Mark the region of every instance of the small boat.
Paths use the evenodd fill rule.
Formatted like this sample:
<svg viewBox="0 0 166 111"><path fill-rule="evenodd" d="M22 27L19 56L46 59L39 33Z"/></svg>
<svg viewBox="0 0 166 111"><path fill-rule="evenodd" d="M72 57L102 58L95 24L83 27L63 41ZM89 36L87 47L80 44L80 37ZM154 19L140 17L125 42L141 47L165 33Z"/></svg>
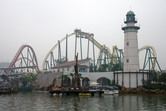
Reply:
<svg viewBox="0 0 166 111"><path fill-rule="evenodd" d="M59 88L53 88L52 91L61 91L61 89Z"/></svg>
<svg viewBox="0 0 166 111"><path fill-rule="evenodd" d="M62 93L54 93L51 95L56 96L62 96Z"/></svg>
<svg viewBox="0 0 166 111"><path fill-rule="evenodd" d="M89 93L79 93L79 96L91 96L91 94Z"/></svg>
<svg viewBox="0 0 166 111"><path fill-rule="evenodd" d="M114 88L111 86L97 85L91 85L93 86L89 86L85 89L88 89L90 91L104 91L104 94L107 95L113 95L114 93Z"/></svg>
<svg viewBox="0 0 166 111"><path fill-rule="evenodd" d="M114 90L112 86L104 86L104 90L103 90L105 95L113 95L114 94Z"/></svg>
<svg viewBox="0 0 166 111"><path fill-rule="evenodd" d="M116 86L111 86L115 89L113 90L114 94L119 94L119 88Z"/></svg>

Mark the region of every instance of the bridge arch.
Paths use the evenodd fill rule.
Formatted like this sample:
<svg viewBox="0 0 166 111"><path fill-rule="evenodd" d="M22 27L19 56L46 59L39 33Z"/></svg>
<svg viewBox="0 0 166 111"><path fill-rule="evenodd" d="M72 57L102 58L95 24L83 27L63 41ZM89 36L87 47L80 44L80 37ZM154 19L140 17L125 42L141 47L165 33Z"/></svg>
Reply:
<svg viewBox="0 0 166 111"><path fill-rule="evenodd" d="M97 83L99 83L99 85L110 85L111 82L110 79L109 79L105 77L101 77L97 79Z"/></svg>
<svg viewBox="0 0 166 111"><path fill-rule="evenodd" d="M90 79L88 77L84 77L82 80L82 86L85 87L89 86L90 84Z"/></svg>

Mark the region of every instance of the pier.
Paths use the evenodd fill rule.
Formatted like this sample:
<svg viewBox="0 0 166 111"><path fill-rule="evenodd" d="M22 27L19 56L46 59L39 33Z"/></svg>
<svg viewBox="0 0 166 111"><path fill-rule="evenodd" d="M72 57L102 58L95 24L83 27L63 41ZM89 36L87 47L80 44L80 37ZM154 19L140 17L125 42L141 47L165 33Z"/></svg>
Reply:
<svg viewBox="0 0 166 111"><path fill-rule="evenodd" d="M103 91L95 91L81 90L70 90L66 91L60 90L55 90L57 91L50 90L49 93L53 95L53 94L60 95L60 94L65 95L69 95L67 96L72 95L79 95L80 93L83 94L87 94L87 93L91 95L92 96L94 96L94 94L98 94L100 96L105 92Z"/></svg>

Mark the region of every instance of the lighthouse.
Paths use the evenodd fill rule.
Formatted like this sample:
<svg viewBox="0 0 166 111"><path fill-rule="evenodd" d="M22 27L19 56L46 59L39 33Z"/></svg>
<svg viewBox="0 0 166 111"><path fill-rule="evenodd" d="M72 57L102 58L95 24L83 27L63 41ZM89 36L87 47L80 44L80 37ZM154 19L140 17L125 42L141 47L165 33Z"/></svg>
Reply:
<svg viewBox="0 0 166 111"><path fill-rule="evenodd" d="M126 26L122 27L123 32L124 30L124 66L123 68L124 72L135 72L139 71L139 60L138 45L138 39L137 35L138 31L140 28L140 27L135 25L137 22L136 18L135 20L135 15L133 11L129 11L126 15L126 19L124 23L126 24Z"/></svg>
<svg viewBox="0 0 166 111"><path fill-rule="evenodd" d="M140 27L136 25L137 21L135 18L135 15L133 11L129 11L126 15L126 18L124 22L126 24L122 29L124 32L124 52L123 65L123 70L122 72L116 71L118 72L114 72L114 80L117 85L123 86L127 88L137 88L139 86L144 84L145 83L141 81L147 81L149 78L149 72L139 71L140 70L139 65L139 60L138 43L138 39L137 34Z"/></svg>

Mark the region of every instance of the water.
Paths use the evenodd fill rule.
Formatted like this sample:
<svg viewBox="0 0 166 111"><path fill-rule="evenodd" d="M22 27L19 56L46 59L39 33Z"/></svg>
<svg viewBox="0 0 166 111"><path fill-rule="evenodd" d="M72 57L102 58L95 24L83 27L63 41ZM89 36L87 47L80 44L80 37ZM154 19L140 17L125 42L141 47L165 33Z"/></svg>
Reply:
<svg viewBox="0 0 166 111"><path fill-rule="evenodd" d="M0 111L165 111L166 109L166 96L164 95L130 95L132 94L124 95L108 95L99 97L99 96L90 97L86 97L66 96L51 96L47 93L43 92L29 92L27 93L22 93L10 94L0 95Z"/></svg>

